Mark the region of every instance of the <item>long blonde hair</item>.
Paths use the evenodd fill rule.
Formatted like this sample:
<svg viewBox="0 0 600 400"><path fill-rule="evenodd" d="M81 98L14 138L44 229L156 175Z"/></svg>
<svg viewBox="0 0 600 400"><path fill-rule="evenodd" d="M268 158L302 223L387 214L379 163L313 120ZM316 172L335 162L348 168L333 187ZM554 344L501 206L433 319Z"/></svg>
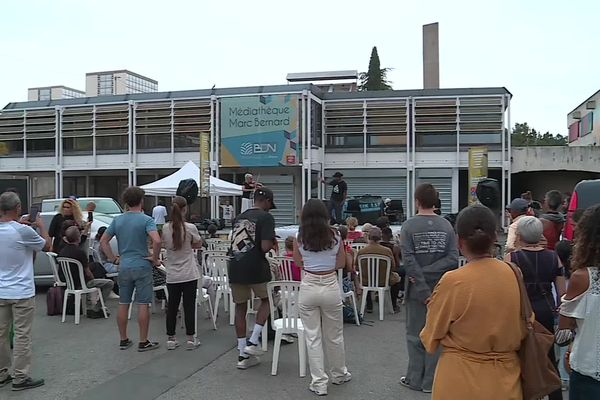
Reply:
<svg viewBox="0 0 600 400"><path fill-rule="evenodd" d="M79 204L76 200L67 199L62 202L58 213L64 216L64 205L68 203L71 207L73 218L78 224L82 222L83 220L83 215Z"/></svg>

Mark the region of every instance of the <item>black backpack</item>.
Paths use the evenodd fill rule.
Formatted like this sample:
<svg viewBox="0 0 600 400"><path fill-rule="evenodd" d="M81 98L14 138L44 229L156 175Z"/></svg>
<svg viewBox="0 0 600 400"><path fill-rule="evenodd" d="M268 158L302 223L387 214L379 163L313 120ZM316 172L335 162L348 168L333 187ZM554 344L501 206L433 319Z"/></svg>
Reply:
<svg viewBox="0 0 600 400"><path fill-rule="evenodd" d="M197 182L193 179L187 179L180 181L175 195L180 196L186 199L188 206L195 202L198 196L199 189Z"/></svg>

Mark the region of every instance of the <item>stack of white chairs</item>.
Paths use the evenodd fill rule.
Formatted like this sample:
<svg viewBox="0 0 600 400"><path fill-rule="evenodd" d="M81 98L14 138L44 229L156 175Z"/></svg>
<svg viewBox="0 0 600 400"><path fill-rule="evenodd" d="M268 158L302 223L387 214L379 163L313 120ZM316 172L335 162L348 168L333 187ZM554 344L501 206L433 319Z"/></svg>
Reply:
<svg viewBox="0 0 600 400"><path fill-rule="evenodd" d="M357 261L359 278L363 291L361 303L361 315L364 315L367 297L370 292L377 292L379 297L379 319L383 321L384 307L384 302L390 303L390 309L393 309L391 302L389 278L392 262L391 258L387 256L375 255L359 255ZM384 282L383 286L378 285L382 277ZM386 264L386 269L381 268L383 262ZM366 281L363 276L363 272L366 272Z"/></svg>
<svg viewBox="0 0 600 400"><path fill-rule="evenodd" d="M276 332L273 355L271 375L276 375L277 373L282 334L294 334L298 336L299 366L299 373L300 377L306 377L306 344L304 334L304 328L299 315L299 306L298 302L300 286L300 282L290 281L273 281L268 283L267 287L269 298L271 321L272 325ZM281 299L279 303L281 310L281 318L275 318L278 306L274 301L274 297L273 293L276 288L281 292Z"/></svg>
<svg viewBox="0 0 600 400"><path fill-rule="evenodd" d="M229 310L230 316L230 325L233 325L235 316L233 301L228 275L227 265L229 257L222 255L209 255L206 260L208 267L209 275L218 286L213 314L216 320L218 313L218 307L222 296L223 298L225 311Z"/></svg>

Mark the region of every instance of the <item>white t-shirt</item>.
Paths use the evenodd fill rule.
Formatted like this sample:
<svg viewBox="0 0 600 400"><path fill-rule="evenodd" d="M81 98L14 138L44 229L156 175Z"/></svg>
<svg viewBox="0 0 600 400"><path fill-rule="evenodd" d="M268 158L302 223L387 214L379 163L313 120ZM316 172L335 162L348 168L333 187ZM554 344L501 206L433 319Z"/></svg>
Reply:
<svg viewBox="0 0 600 400"><path fill-rule="evenodd" d="M2 257L0 260L0 299L28 299L35 296L33 257L34 251L40 251L45 247L46 241L34 231L31 227L13 221L9 222L0 222L0 249L2 249Z"/></svg>
<svg viewBox="0 0 600 400"><path fill-rule="evenodd" d="M221 205L221 207L223 211L223 219L227 221L230 221L233 217L233 206L231 205Z"/></svg>
<svg viewBox="0 0 600 400"><path fill-rule="evenodd" d="M157 225L161 224L162 226L166 222L165 218L167 215L167 211L165 207L160 205L159 205L153 208L153 210L152 215L154 220Z"/></svg>

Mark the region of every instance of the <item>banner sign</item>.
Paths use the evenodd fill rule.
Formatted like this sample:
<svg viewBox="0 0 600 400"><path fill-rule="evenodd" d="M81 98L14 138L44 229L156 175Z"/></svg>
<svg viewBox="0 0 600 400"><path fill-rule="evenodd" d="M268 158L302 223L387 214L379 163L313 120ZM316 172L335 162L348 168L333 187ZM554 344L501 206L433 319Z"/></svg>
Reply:
<svg viewBox="0 0 600 400"><path fill-rule="evenodd" d="M468 152L469 160L468 178L469 188L469 205L478 202L476 191L478 183L483 179L488 177L488 147L471 147Z"/></svg>
<svg viewBox="0 0 600 400"><path fill-rule="evenodd" d="M210 143L210 132L200 132L200 164L199 191L201 197L210 197L210 178L211 174L210 165L210 157L209 153Z"/></svg>
<svg viewBox="0 0 600 400"><path fill-rule="evenodd" d="M297 95L266 95L260 96L225 98L221 99L220 120L221 144L221 165L225 167L246 167L293 166L298 165L300 156L299 139L299 120L298 109L299 99Z"/></svg>

